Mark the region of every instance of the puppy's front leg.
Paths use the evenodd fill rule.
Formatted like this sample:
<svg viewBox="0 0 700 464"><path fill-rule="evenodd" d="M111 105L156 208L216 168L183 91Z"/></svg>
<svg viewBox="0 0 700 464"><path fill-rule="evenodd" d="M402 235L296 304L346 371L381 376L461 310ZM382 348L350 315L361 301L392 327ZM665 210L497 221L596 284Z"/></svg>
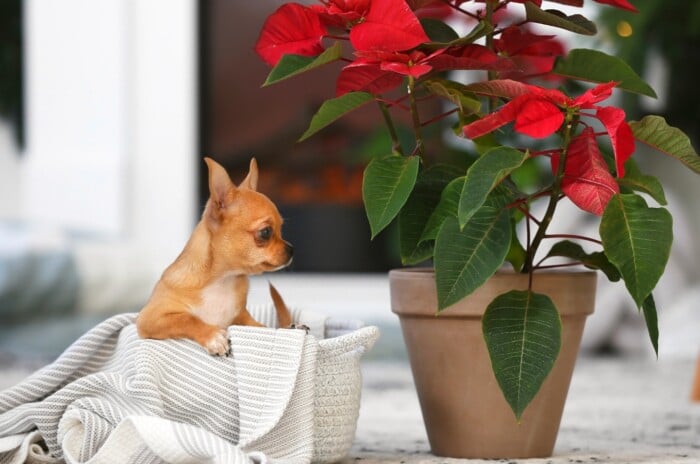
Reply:
<svg viewBox="0 0 700 464"><path fill-rule="evenodd" d="M246 309L241 309L235 317L233 321L233 325L238 325L258 327L266 327L254 319Z"/></svg>
<svg viewBox="0 0 700 464"><path fill-rule="evenodd" d="M204 322L200 318L186 310L174 311L170 308L166 309L155 307L146 307L139 315L136 323L139 335L143 338L159 339L180 338L192 339L203 347L212 355L226 355L229 350L229 342L226 330Z"/></svg>

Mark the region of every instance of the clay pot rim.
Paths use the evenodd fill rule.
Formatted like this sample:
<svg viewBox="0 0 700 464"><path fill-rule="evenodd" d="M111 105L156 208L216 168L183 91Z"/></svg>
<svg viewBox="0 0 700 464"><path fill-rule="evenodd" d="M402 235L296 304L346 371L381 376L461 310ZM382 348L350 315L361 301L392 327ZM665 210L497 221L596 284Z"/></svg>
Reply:
<svg viewBox="0 0 700 464"><path fill-rule="evenodd" d="M394 276L405 279L423 279L428 274L434 275L435 271L433 267L406 267L404 268L397 268L389 270L390 277ZM563 268L561 269L554 269L538 270L534 272L535 279L538 276L565 276L569 277L573 275L578 275L587 276L597 275L597 271L581 269L569 269ZM527 276L527 274L513 272L513 269L503 268L495 273L494 276Z"/></svg>
<svg viewBox="0 0 700 464"><path fill-rule="evenodd" d="M515 272L506 268L499 271L471 294L438 314L437 309L437 297L434 269L426 267L410 267L391 270L389 276L392 311L400 317L459 318L481 318L486 308L495 296L511 290L525 290L528 285L528 275ZM547 295L553 300L561 317L584 317L594 312L597 272L592 270L554 269L535 273L533 284L533 291ZM558 304L565 300L576 301L576 304ZM587 299L587 295L593 295L593 299ZM414 303L421 300L419 306Z"/></svg>

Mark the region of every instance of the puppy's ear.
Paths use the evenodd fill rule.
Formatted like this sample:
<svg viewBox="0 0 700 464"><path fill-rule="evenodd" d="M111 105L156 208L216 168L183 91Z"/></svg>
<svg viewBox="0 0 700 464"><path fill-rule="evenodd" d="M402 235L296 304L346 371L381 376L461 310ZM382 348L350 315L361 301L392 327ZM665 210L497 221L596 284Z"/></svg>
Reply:
<svg viewBox="0 0 700 464"><path fill-rule="evenodd" d="M219 164L213 160L207 157L203 158L208 166L209 174L209 183L210 197L216 208L221 209L225 208L232 200L236 188L225 169Z"/></svg>
<svg viewBox="0 0 700 464"><path fill-rule="evenodd" d="M251 158L250 164L249 171L245 179L239 184L239 188L245 188L250 190L257 191L258 177L258 167L255 158Z"/></svg>

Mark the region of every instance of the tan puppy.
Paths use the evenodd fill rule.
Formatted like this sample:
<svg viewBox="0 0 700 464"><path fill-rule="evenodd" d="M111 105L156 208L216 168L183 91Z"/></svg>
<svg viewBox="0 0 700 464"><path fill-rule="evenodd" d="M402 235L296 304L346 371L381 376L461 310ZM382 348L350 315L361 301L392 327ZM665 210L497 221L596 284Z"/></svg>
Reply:
<svg viewBox="0 0 700 464"><path fill-rule="evenodd" d="M209 184L210 196L201 219L181 254L163 273L146 305L141 311L136 322L139 335L144 338L162 339L175 338L187 338L196 341L211 354L222 355L227 353L229 345L226 329L231 324L261 326L247 311L246 306L249 284L247 276L280 269L292 263L293 247L281 238L282 219L277 209L270 199L257 191L258 175L257 162L251 158L248 176L236 188L223 167L209 158L205 158L209 171ZM277 311L280 327L287 327L291 322L291 316L275 291L273 297Z"/></svg>

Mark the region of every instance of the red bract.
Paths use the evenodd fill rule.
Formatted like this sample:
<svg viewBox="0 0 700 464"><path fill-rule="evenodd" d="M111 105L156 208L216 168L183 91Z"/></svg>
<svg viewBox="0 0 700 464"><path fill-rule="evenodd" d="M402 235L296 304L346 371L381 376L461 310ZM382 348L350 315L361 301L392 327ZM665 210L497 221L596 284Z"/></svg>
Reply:
<svg viewBox="0 0 700 464"><path fill-rule="evenodd" d="M360 57L341 71L336 87L336 92L338 96L351 91L365 91L376 95L389 91L401 84L404 76L410 76L418 78L433 70L430 60L444 51L440 49L429 56L419 50L415 50L409 54L378 51L362 52L357 53Z"/></svg>
<svg viewBox="0 0 700 464"><path fill-rule="evenodd" d="M595 0L596 2L613 6L630 11L635 12L639 11L627 0Z"/></svg>
<svg viewBox="0 0 700 464"><path fill-rule="evenodd" d="M470 138L480 137L509 123L515 121L514 129L518 132L537 138L547 137L557 131L564 119L561 113L564 109L584 110L593 109L595 113L579 113L582 115L596 118L604 125L610 137L613 149L618 177L624 177L624 164L634 151L634 137L629 126L625 121L625 111L615 107L600 107L595 104L610 97L616 82L610 82L599 85L572 99L557 90L547 89L525 84L519 86L511 85L505 87L517 91L517 95L495 112L463 127L464 135ZM503 97L504 95L495 92L485 85L482 94ZM556 116L555 107L560 116ZM526 88L529 93L522 93Z"/></svg>
<svg viewBox="0 0 700 464"><path fill-rule="evenodd" d="M431 18L446 19L454 14L454 10L447 4L441 0L406 0L408 5L415 13L418 18Z"/></svg>
<svg viewBox="0 0 700 464"><path fill-rule="evenodd" d="M528 89L529 93L519 95L501 107L501 109L465 126L463 130L466 136L473 139L480 137L511 122L516 121L515 130L535 138L544 138L554 133L561 125L563 118L561 107L565 105L570 100L562 93L555 90L546 89L522 83L523 88Z"/></svg>
<svg viewBox="0 0 700 464"><path fill-rule="evenodd" d="M514 26L505 29L498 40L493 41L497 51L510 58L515 65L515 69L509 72L503 72L499 75L504 78L521 79L531 76L546 74L552 70L555 59L565 53L564 46L552 36L538 35Z"/></svg>
<svg viewBox="0 0 700 464"><path fill-rule="evenodd" d="M534 138L543 138L555 133L564 121L564 116L560 108L551 102L544 99L530 99L522 104L516 114L514 129L518 132Z"/></svg>
<svg viewBox="0 0 700 464"><path fill-rule="evenodd" d="M595 117L601 121L609 134L615 158L617 177L624 177L624 164L632 155L635 149L635 145L634 136L631 129L625 120L625 112L621 109L614 107L598 108Z"/></svg>
<svg viewBox="0 0 700 464"><path fill-rule="evenodd" d="M336 95L340 96L346 93L354 91L362 91L377 95L387 92L399 86L403 81L403 76L394 72L382 70L379 63L355 62L345 67L341 72L336 83Z"/></svg>
<svg viewBox="0 0 700 464"><path fill-rule="evenodd" d="M416 16L404 0L372 0L368 14L350 30L350 41L356 51L368 51L375 50L392 52L409 50L429 40Z"/></svg>
<svg viewBox="0 0 700 464"><path fill-rule="evenodd" d="M326 32L325 28L321 23L319 16L314 10L296 3L289 3L283 5L267 18L264 24L259 38L254 49L262 59L270 65L276 65L283 54L294 54L308 56L315 56L324 51L321 41Z"/></svg>
<svg viewBox="0 0 700 464"><path fill-rule="evenodd" d="M370 5L370 0L330 0L327 5L326 14L332 17L336 17L344 24L349 24L357 22L367 15Z"/></svg>
<svg viewBox="0 0 700 464"><path fill-rule="evenodd" d="M503 71L512 70L514 66L511 61L500 57L483 45L471 44L461 47L456 47L445 50L439 54L431 54L430 63L436 71L457 70L488 70Z"/></svg>
<svg viewBox="0 0 700 464"><path fill-rule="evenodd" d="M572 202L585 211L598 215L602 215L608 203L614 194L619 193L619 187L610 173L606 164L600 152L593 129L587 127L581 134L573 139L569 146L564 171L564 177L562 181L562 191ZM559 156L553 156L551 160L552 164L552 169L556 174L559 164Z"/></svg>

